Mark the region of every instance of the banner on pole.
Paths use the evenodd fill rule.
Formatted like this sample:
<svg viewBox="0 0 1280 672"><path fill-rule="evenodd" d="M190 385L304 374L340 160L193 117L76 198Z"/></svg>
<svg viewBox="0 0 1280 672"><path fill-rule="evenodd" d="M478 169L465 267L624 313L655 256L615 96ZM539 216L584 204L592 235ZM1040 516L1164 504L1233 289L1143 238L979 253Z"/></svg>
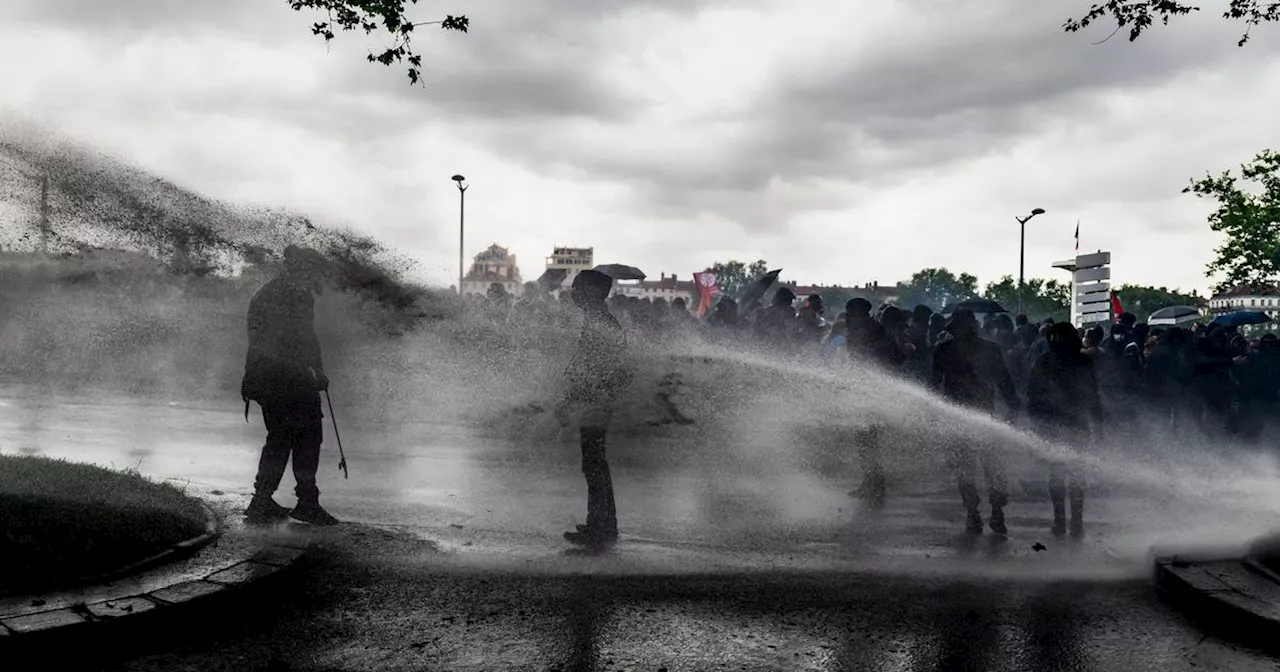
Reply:
<svg viewBox="0 0 1280 672"><path fill-rule="evenodd" d="M702 318L711 307L713 299L722 292L718 286L716 275L708 271L693 274L698 293L699 300L696 312L697 318Z"/></svg>

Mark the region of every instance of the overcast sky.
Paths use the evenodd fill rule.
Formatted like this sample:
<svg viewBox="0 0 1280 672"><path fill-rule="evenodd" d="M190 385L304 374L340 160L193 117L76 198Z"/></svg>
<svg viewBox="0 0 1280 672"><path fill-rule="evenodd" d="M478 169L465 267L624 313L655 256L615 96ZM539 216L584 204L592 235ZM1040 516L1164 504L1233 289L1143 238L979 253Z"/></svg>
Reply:
<svg viewBox="0 0 1280 672"><path fill-rule="evenodd" d="M470 35L420 29L414 45L425 56L426 87L409 86L403 69L366 64L362 56L380 42L344 34L327 47L308 30L315 17L290 11L285 0L6 0L0 13L0 119L19 115L100 147L207 195L242 203L288 206L368 232L419 259L440 285L457 276L457 195L450 175L467 175L467 255L497 241L518 254L525 279L534 279L554 245L595 246L598 262L634 263L650 273L690 273L718 260L763 258L805 283L891 283L929 265L973 272L985 282L1018 271L1018 215L1038 206L1049 212L1027 226L1028 276L1061 277L1050 263L1073 255L1076 220L1081 222L1082 251L1110 249L1116 281L1200 288L1217 239L1204 222L1210 204L1179 193L1192 177L1237 166L1262 148L1280 147L1280 28L1258 28L1248 48L1234 46L1241 27L1219 20L1215 7L1130 43L1122 35L1096 46L1110 28L1065 35L1060 24L1090 4L1080 0L427 0L414 10L420 21L465 13L473 21Z"/></svg>

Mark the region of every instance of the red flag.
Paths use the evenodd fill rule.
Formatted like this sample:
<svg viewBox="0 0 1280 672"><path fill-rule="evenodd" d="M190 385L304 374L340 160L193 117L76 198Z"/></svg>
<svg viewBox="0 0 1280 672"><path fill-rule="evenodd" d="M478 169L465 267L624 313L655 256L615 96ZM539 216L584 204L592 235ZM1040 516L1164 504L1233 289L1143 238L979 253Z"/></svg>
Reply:
<svg viewBox="0 0 1280 672"><path fill-rule="evenodd" d="M1113 319L1118 319L1119 316L1124 313L1122 305L1116 291L1112 290L1111 293L1111 306L1113 315Z"/></svg>
<svg viewBox="0 0 1280 672"><path fill-rule="evenodd" d="M720 294L720 289L717 283L717 279L714 273L707 271L693 274L695 283L699 296L699 302L696 312L696 316L701 319L711 307L712 303L712 299Z"/></svg>

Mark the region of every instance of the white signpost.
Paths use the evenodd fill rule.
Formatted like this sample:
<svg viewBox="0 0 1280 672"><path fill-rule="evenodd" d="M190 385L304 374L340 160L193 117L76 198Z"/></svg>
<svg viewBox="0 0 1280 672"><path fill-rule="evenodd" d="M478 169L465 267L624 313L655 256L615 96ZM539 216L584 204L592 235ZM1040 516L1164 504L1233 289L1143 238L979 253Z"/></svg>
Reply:
<svg viewBox="0 0 1280 672"><path fill-rule="evenodd" d="M1111 253L1099 251L1091 254L1079 255L1072 260L1055 263L1054 267L1072 272L1072 290L1071 321L1077 328L1112 321L1110 293L1110 267Z"/></svg>

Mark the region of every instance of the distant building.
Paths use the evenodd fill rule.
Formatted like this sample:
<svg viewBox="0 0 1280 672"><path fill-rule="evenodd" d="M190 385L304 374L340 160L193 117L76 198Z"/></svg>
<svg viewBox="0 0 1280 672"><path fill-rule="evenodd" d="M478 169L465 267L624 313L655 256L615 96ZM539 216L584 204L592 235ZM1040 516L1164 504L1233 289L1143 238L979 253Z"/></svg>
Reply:
<svg viewBox="0 0 1280 672"><path fill-rule="evenodd" d="M1208 302L1208 312L1211 316L1245 310L1263 312L1274 319L1280 319L1280 287L1274 285L1254 286L1241 285L1220 292L1211 297Z"/></svg>
<svg viewBox="0 0 1280 672"><path fill-rule="evenodd" d="M565 270L565 276L559 288L566 288L570 286L578 273L584 270L588 270L594 267L594 248L554 247L552 255L546 258L546 270Z"/></svg>
<svg viewBox="0 0 1280 672"><path fill-rule="evenodd" d="M810 295L815 294L828 297L839 296L848 297L845 301L854 298L862 298L868 300L874 308L884 304L896 304L910 288L902 282L894 285L880 285L878 281L866 283L862 286L845 286L801 285L793 281L785 281L780 284L789 288L796 294L798 299L802 301ZM833 315L843 311L844 304L825 307Z"/></svg>
<svg viewBox="0 0 1280 672"><path fill-rule="evenodd" d="M491 285L498 282L508 293L519 296L522 292L522 283L515 255L510 253L507 249L495 243L474 257L472 266L464 278L462 285L462 295L486 295Z"/></svg>
<svg viewBox="0 0 1280 672"><path fill-rule="evenodd" d="M677 275L660 273L660 280L647 280L635 282L623 281L615 283L613 294L642 299L655 300L661 298L669 303L678 298L683 298L689 307L696 306L697 289L690 273L687 281L679 280Z"/></svg>

